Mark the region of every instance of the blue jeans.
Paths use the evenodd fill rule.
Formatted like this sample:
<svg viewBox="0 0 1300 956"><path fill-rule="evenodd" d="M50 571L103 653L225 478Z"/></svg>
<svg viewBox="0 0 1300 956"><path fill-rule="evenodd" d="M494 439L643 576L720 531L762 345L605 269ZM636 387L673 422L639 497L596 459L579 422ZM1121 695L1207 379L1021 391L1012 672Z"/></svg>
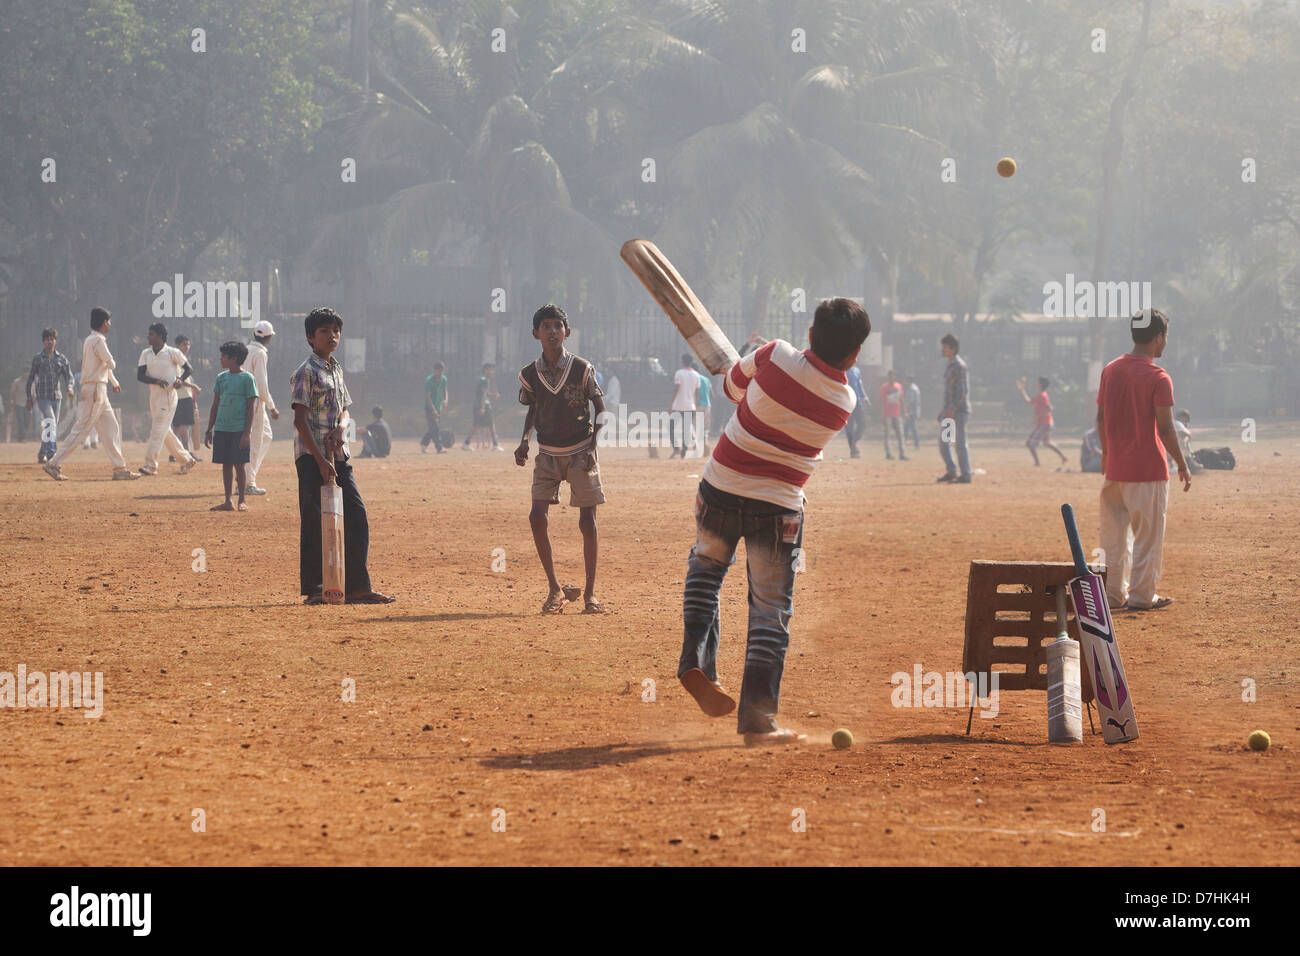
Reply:
<svg viewBox="0 0 1300 956"><path fill-rule="evenodd" d="M949 443L944 441L946 427L944 423L940 423L940 449L948 475L957 475L960 468L960 476L967 477L971 476L971 470L966 433L966 426L968 413L962 410L954 412L955 431L954 440L951 444L955 444L956 448L957 462L954 463L952 450Z"/></svg>
<svg viewBox="0 0 1300 956"><path fill-rule="evenodd" d="M720 637L719 591L729 566L734 563L737 544L743 538L746 542L749 616L745 665L738 710L738 733L765 733L775 730L781 680L789 639L788 625L792 614L794 577L803 530L803 515L771 503L722 492L701 480L696 501L697 541L690 553L684 591L684 637L677 675L698 667L711 680L717 681L717 655Z"/></svg>
<svg viewBox="0 0 1300 956"><path fill-rule="evenodd" d="M38 399L34 402L38 415L37 427L41 442L40 449L40 455L48 459L53 457L57 451L57 423L61 404L61 400L57 397L51 400Z"/></svg>

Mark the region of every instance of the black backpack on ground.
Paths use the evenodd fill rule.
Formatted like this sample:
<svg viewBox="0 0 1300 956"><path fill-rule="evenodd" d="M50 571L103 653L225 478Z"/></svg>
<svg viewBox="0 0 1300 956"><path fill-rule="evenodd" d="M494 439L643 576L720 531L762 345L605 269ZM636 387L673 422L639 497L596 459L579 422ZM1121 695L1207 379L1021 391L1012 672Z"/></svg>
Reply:
<svg viewBox="0 0 1300 956"><path fill-rule="evenodd" d="M1192 456L1202 467L1212 470L1233 470L1235 466L1235 458L1230 448L1226 447L1219 448L1204 448L1193 451Z"/></svg>

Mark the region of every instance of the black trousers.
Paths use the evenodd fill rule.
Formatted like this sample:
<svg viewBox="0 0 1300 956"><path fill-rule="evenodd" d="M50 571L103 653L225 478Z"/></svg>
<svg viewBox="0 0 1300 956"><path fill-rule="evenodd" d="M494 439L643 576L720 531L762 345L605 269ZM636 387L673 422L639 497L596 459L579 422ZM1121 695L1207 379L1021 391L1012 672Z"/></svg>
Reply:
<svg viewBox="0 0 1300 956"><path fill-rule="evenodd" d="M440 417L436 418L426 403L425 411L427 426L426 432L420 441L423 448L432 443L438 451L449 447L449 443L444 441L441 435L440 422Z"/></svg>
<svg viewBox="0 0 1300 956"><path fill-rule="evenodd" d="M321 491L323 484L317 463L311 455L303 455L296 460L299 484L300 528L300 574L301 594L308 596L322 592ZM345 561L345 588L347 594L364 594L372 590L367 568L369 536L368 517L350 466L345 460L335 460L336 483L342 490L344 515Z"/></svg>

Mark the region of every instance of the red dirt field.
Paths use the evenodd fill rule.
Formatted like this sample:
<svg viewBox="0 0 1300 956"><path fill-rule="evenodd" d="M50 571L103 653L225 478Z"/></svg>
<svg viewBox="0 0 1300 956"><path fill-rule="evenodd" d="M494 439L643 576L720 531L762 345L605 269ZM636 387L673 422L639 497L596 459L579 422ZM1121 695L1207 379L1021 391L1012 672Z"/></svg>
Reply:
<svg viewBox="0 0 1300 956"><path fill-rule="evenodd" d="M1008 441L977 441L973 461L988 472L970 486L935 486L939 455L929 442L907 463L883 461L878 436L852 461L841 437L808 487L807 572L799 577L782 703L782 720L811 735L804 747L744 749L731 718L708 720L674 680L698 461L648 460L644 451L605 451L599 591L610 615L540 617L545 588L526 521L530 473L501 452L426 454L400 440L391 459L354 462L373 526L370 566L376 587L400 596L392 607L301 607L297 593L297 509L290 441L277 439L248 514L217 514L218 468L115 484L102 451L79 451L56 484L34 465L35 444L0 446L0 671L103 671L103 718L87 719L76 709L0 707L0 863L97 865L972 864L1294 865L1300 862L1297 615L1300 427L1263 423L1258 444L1197 432L1198 445L1232 444L1239 469L1199 475L1190 493L1172 492L1162 591L1177 598L1168 611L1115 616L1143 736L1129 745L1048 746L1043 692L1003 692L998 715L965 734L966 710L891 707L891 673L960 669L967 566L971 559L1068 561L1059 503L1074 503L1088 551L1095 547L1099 476L1032 468L1025 448ZM721 679L738 691L746 614L743 555L724 586ZM551 510L562 581L581 583L581 543L574 509ZM1269 752L1248 752L1245 737L1258 727L1273 735ZM833 751L829 735L841 725L856 735L851 751ZM1242 702L1244 679L1256 682L1258 702ZM506 571L491 570L495 548L505 548ZM356 680L356 702L341 700L346 678ZM1105 810L1106 833L1093 832L1094 810ZM127 445L128 462L139 465L143 446ZM207 572L191 570L201 547Z"/></svg>

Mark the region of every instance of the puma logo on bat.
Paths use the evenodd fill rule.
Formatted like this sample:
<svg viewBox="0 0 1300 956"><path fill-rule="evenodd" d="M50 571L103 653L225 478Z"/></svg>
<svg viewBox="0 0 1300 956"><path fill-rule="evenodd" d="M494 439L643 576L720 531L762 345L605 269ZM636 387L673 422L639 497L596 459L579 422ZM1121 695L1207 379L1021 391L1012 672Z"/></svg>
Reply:
<svg viewBox="0 0 1300 956"><path fill-rule="evenodd" d="M1113 718L1107 718L1107 725L1116 727L1123 734L1127 733L1126 729L1127 723L1131 722L1131 718L1121 723L1112 717Z"/></svg>

